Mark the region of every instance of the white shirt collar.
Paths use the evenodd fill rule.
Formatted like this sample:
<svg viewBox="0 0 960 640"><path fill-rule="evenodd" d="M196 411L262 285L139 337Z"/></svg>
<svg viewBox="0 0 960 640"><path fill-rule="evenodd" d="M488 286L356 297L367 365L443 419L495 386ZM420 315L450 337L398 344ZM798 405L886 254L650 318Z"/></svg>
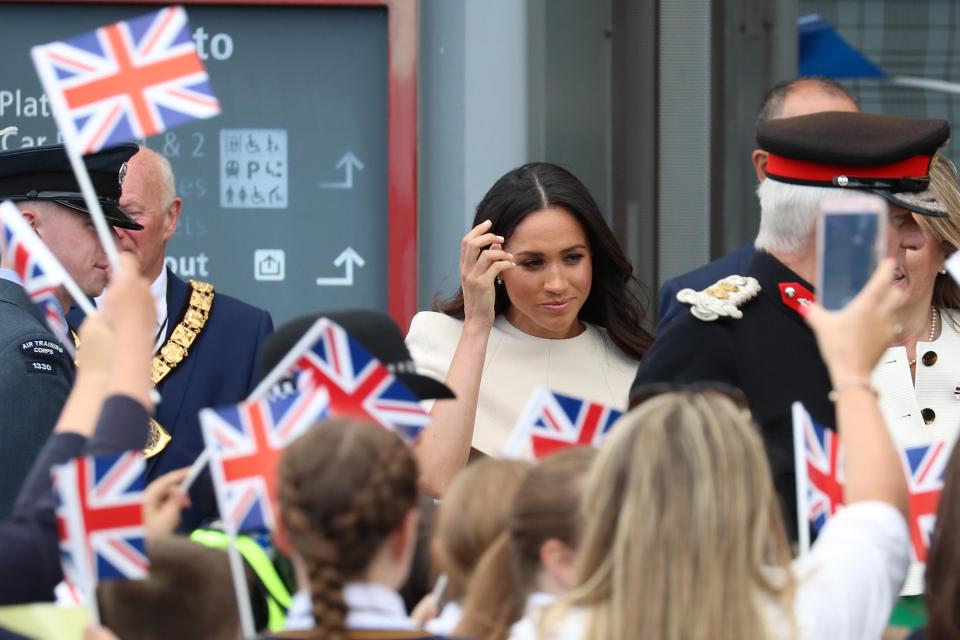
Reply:
<svg viewBox="0 0 960 640"><path fill-rule="evenodd" d="M154 346L154 352L156 353L164 343L168 327L167 326L168 316L166 298L168 281L166 269L163 269L155 280L150 284L150 291L154 300L157 319L157 323L155 326L156 340ZM98 307L102 304L102 295L95 298L95 302Z"/></svg>
<svg viewBox="0 0 960 640"><path fill-rule="evenodd" d="M451 635L463 617L463 609L459 602L451 601L445 604L437 617L428 621L423 627L431 633L438 635Z"/></svg>
<svg viewBox="0 0 960 640"><path fill-rule="evenodd" d="M345 585L343 593L348 609L346 623L347 629L372 629L413 630L419 628L407 615L403 600L395 591L381 584L352 582Z"/></svg>
<svg viewBox="0 0 960 640"><path fill-rule="evenodd" d="M416 630L418 627L407 615L402 598L394 591L383 585L372 583L351 582L344 585L343 594L348 611L346 621L346 628L354 629ZM306 591L300 590L294 594L287 613L286 630L308 630L314 627L310 594Z"/></svg>
<svg viewBox="0 0 960 640"><path fill-rule="evenodd" d="M162 269L158 277L150 284L150 291L154 300L157 318L156 331L157 335L154 347L154 352L158 351L163 344L167 333L168 312L166 299L168 279L166 269Z"/></svg>
<svg viewBox="0 0 960 640"><path fill-rule="evenodd" d="M150 291L155 303L157 312L158 322L162 322L161 318L165 319L167 314L166 296L167 292L167 272L164 268L150 286Z"/></svg>
<svg viewBox="0 0 960 640"><path fill-rule="evenodd" d="M525 607L526 611L530 611L543 608L551 605L557 600L557 596L553 594L544 592L533 592L527 599Z"/></svg>

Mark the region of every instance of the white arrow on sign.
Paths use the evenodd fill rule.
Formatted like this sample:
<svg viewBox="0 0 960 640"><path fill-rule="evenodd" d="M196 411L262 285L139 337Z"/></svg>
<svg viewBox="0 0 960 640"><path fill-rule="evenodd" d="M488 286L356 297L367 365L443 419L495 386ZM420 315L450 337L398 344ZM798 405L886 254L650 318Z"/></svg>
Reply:
<svg viewBox="0 0 960 640"><path fill-rule="evenodd" d="M317 278L316 283L319 286L352 286L354 283L354 266L362 267L366 264L362 258L352 247L348 246L334 261L334 267L342 267L345 263L345 275L341 277L321 278Z"/></svg>
<svg viewBox="0 0 960 640"><path fill-rule="evenodd" d="M320 188L353 189L353 169L364 170L364 164L350 151L349 151L341 157L335 167L337 169L345 169L345 176L342 182L322 182L319 184Z"/></svg>

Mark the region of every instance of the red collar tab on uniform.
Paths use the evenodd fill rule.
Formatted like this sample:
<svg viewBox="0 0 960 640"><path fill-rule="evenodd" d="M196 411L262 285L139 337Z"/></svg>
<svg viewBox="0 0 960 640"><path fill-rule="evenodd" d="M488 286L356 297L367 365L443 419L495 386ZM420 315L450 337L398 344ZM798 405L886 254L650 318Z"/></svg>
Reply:
<svg viewBox="0 0 960 640"><path fill-rule="evenodd" d="M794 180L806 182L820 182L832 185L835 178L842 176L853 178L899 179L906 178L927 178L932 156L919 155L899 161L886 164L862 166L853 166L838 164L828 164L792 159L769 152L766 168L767 173L785 180Z"/></svg>
<svg viewBox="0 0 960 640"><path fill-rule="evenodd" d="M798 314L800 306L810 304L816 301L815 294L798 282L779 282L778 286L781 296L782 303Z"/></svg>

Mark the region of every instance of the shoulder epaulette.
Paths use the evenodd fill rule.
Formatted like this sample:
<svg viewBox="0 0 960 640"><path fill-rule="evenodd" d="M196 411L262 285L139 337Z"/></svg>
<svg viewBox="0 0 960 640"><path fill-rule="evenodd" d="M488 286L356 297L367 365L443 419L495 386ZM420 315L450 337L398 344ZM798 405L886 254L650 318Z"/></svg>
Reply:
<svg viewBox="0 0 960 640"><path fill-rule="evenodd" d="M755 278L732 275L724 278L702 291L698 291L688 288L683 289L678 292L676 297L678 301L691 305L690 311L693 316L702 321L714 321L722 317L727 317L738 319L744 317L740 307L757 295L760 291L760 284Z"/></svg>

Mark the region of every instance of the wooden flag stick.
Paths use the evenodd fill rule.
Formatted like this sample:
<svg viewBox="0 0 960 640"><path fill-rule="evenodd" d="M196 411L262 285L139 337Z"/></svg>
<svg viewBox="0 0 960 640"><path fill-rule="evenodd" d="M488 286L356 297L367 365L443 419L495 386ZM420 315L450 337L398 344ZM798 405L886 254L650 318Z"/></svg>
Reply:
<svg viewBox="0 0 960 640"><path fill-rule="evenodd" d="M109 262L115 274L119 272L120 268L117 249L111 229L103 213L85 165L79 152L75 150L71 144L65 144L67 154L81 189L86 204L102 246L107 256Z"/></svg>
<svg viewBox="0 0 960 640"><path fill-rule="evenodd" d="M206 444L207 462L210 466L218 508L227 538L227 551L235 595L240 616L242 635L245 640L254 640L256 633L243 563L242 559L236 545L237 527L226 514L225 480L223 476L223 463L221 457L211 445L205 425L215 415L212 409L206 408L201 411L199 417ZM195 462L194 467L200 466Z"/></svg>
<svg viewBox="0 0 960 640"><path fill-rule="evenodd" d="M802 426L803 421L812 419L807 413L805 408L800 402L794 402L791 407L796 477L797 523L798 531L799 555L804 557L810 550L810 528L808 495L809 481L807 472L806 449Z"/></svg>
<svg viewBox="0 0 960 640"><path fill-rule="evenodd" d="M245 640L255 640L256 634L246 577L242 559L236 545L236 534L231 531L227 533L228 541L227 549L235 593L237 599L238 609L240 616L242 633Z"/></svg>
<svg viewBox="0 0 960 640"><path fill-rule="evenodd" d="M191 466L187 476L183 480L179 488L185 493L189 492L190 487L199 476L208 463L210 458L210 451L206 447L200 454Z"/></svg>
<svg viewBox="0 0 960 640"><path fill-rule="evenodd" d="M101 623L97 594L96 584L91 578L88 585L86 596L88 612L91 618L91 622L95 625L99 626Z"/></svg>

